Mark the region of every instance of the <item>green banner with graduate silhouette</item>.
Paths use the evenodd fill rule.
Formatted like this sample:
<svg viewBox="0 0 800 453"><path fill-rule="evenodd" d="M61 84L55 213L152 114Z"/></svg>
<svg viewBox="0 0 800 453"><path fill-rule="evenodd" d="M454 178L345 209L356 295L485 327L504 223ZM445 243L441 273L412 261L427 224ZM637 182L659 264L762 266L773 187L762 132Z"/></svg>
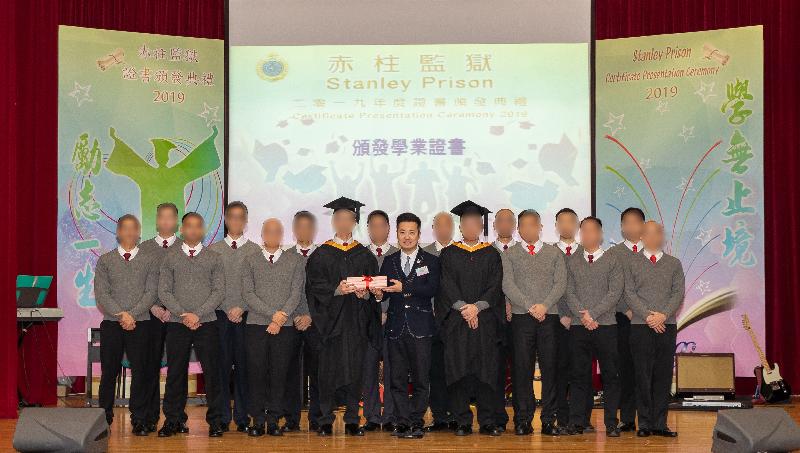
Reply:
<svg viewBox="0 0 800 453"><path fill-rule="evenodd" d="M206 244L222 238L223 163L224 41L61 26L59 32L58 263L58 302L65 315L59 326L59 362L65 375L84 375L86 370L86 328L99 326L101 316L95 305L93 290L94 266L98 257L116 246L116 219L130 212L142 220L142 237L145 241L155 235L156 206L163 202L173 202L180 212L198 211L205 218L207 226Z"/></svg>

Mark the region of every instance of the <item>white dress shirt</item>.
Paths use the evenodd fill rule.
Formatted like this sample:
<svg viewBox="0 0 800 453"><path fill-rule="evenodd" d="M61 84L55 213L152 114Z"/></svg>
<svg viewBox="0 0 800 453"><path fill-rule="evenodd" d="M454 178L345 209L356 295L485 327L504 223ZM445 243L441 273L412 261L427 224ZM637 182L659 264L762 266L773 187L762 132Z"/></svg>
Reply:
<svg viewBox="0 0 800 453"><path fill-rule="evenodd" d="M241 236L236 239L234 239L229 235L224 239L228 246L231 247L233 242L236 241L237 247L237 249L241 247L246 244L248 241L247 237Z"/></svg>
<svg viewBox="0 0 800 453"><path fill-rule="evenodd" d="M602 247L602 246L595 251L590 253L584 247L584 257L588 263L589 260L589 255L593 255L593 262L596 261L603 255L604 251Z"/></svg>
<svg viewBox="0 0 800 453"><path fill-rule="evenodd" d="M133 260L137 254L139 250L138 246L134 247L131 251L127 251L120 245L119 245L117 250L120 255L124 258L124 254L126 253L130 253L130 255L129 260Z"/></svg>
<svg viewBox="0 0 800 453"><path fill-rule="evenodd" d="M570 254L574 253L580 245L577 241L573 241L572 243L567 243L562 240L559 240L556 244L556 246L560 248L559 249L566 254L567 252L567 247L571 247L570 252Z"/></svg>
<svg viewBox="0 0 800 453"><path fill-rule="evenodd" d="M651 256L655 256L656 260L656 262L660 260L663 256L663 251L660 250L654 254L646 250L643 250L644 257L651 261Z"/></svg>
<svg viewBox="0 0 800 453"><path fill-rule="evenodd" d="M445 245L443 245L437 241L434 242L434 245L437 252L441 251L444 248L453 244L453 240L451 240Z"/></svg>
<svg viewBox="0 0 800 453"><path fill-rule="evenodd" d="M636 253L640 252L644 249L643 244L641 240L637 241L639 242L634 243L626 239L624 242L625 246L630 250L633 251L634 245L636 246Z"/></svg>
<svg viewBox="0 0 800 453"><path fill-rule="evenodd" d="M187 256L191 256L189 252L191 251L189 250L194 250L194 256L197 256L200 252L202 250L203 246L202 242L198 243L197 245L193 247L189 247L186 242L183 242L181 246L182 250Z"/></svg>
<svg viewBox="0 0 800 453"><path fill-rule="evenodd" d="M334 236L332 240L336 243L340 245L344 245L345 241L349 246L354 240L352 233L349 238L345 239L342 239L335 235Z"/></svg>
<svg viewBox="0 0 800 453"><path fill-rule="evenodd" d="M369 244L369 248L376 257L378 254L376 249L381 248L381 256L387 255L386 254L391 247L391 245L387 242L385 242L385 243L381 245L377 245L373 243Z"/></svg>
<svg viewBox="0 0 800 453"><path fill-rule="evenodd" d="M265 247L262 244L261 248L264 256L269 262L269 257L271 256L273 257L272 261L273 265L279 259L283 252L283 251L279 246L275 252L271 252L267 251Z"/></svg>
<svg viewBox="0 0 800 453"><path fill-rule="evenodd" d="M514 239L512 239L506 244L505 244L498 239L494 241L495 245L499 250L504 251L513 246L518 242ZM506 246L505 248L504 250L504 246Z"/></svg>
<svg viewBox="0 0 800 453"><path fill-rule="evenodd" d="M528 245L533 245L534 247L534 253L538 253L542 250L543 244L543 242L540 238L536 243L532 244L530 244L523 240L524 241L519 241L520 246L524 249L526 253L529 253Z"/></svg>
<svg viewBox="0 0 800 453"><path fill-rule="evenodd" d="M156 243L157 243L159 247L163 247L164 240L165 242L166 240L168 248L169 247L173 245L172 244L176 241L177 237L177 236L173 234L173 235L168 238L164 238L159 235L157 235L154 239Z"/></svg>

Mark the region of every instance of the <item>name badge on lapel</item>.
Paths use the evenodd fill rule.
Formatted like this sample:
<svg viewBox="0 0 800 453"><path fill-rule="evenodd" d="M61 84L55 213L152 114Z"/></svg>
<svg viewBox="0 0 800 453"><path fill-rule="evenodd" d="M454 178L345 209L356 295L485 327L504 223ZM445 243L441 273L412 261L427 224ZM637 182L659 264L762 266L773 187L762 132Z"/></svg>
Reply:
<svg viewBox="0 0 800 453"><path fill-rule="evenodd" d="M417 276L421 276L425 275L429 273L427 266L422 266L416 269L416 274Z"/></svg>

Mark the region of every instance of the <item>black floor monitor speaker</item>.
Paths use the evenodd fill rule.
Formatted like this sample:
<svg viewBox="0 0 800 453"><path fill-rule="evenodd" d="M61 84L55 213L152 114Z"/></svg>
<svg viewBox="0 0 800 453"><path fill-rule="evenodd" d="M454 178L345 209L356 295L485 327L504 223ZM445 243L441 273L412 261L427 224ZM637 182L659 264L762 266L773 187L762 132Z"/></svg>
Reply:
<svg viewBox="0 0 800 453"><path fill-rule="evenodd" d="M719 411L713 434L712 452L719 453L772 452L786 452L800 449L800 428L783 408L759 408L740 410L723 410Z"/></svg>
<svg viewBox="0 0 800 453"><path fill-rule="evenodd" d="M105 419L105 413L103 409L95 408L26 408L20 413L13 439L13 447L20 452L104 452L108 450L108 425Z"/></svg>

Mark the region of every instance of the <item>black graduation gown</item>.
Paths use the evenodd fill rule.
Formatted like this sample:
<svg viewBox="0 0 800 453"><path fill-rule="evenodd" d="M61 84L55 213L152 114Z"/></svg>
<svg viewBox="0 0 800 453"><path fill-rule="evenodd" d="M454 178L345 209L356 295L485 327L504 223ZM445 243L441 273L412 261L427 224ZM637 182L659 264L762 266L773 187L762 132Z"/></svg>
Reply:
<svg viewBox="0 0 800 453"><path fill-rule="evenodd" d="M435 302L435 314L445 348L445 371L447 384L450 385L471 374L477 375L478 379L494 388L497 383L498 357L498 347L500 343L500 328L505 316L505 302L502 290L503 272L500 253L489 243L484 243L471 249L458 242L443 249L440 256L441 275L439 296ZM478 329L472 330L459 312L451 307L458 301L473 303L480 301L489 302L489 307L479 313Z"/></svg>
<svg viewBox="0 0 800 453"><path fill-rule="evenodd" d="M321 336L323 347L319 357L319 377L335 389L361 380L364 356L368 342L379 342L380 304L371 297L367 300L357 298L354 294L334 296L335 291L341 280L351 277L366 275L374 276L379 272L376 258L367 248L355 241L344 247L332 241L328 241L316 249L309 257L306 267L306 292L310 314Z"/></svg>

